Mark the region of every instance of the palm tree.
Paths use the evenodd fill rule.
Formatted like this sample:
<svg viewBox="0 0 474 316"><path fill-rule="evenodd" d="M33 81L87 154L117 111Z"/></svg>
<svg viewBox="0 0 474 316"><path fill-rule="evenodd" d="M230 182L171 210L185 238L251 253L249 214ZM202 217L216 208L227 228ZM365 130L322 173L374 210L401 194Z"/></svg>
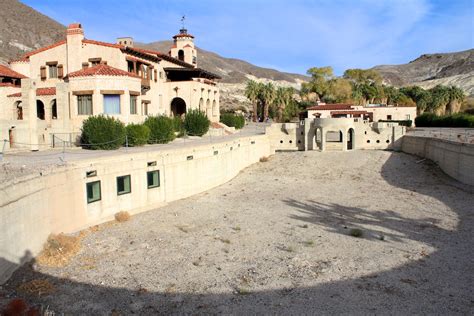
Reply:
<svg viewBox="0 0 474 316"><path fill-rule="evenodd" d="M449 100L446 109L447 114L453 114L459 112L462 103L465 99L465 95L463 90L457 87L453 86L452 86L448 88L448 98Z"/></svg>
<svg viewBox="0 0 474 316"><path fill-rule="evenodd" d="M257 119L258 113L257 114L260 89L259 85L256 81L252 80L248 80L247 83L245 90L245 94L246 96L252 104L253 106L253 121L257 123Z"/></svg>
<svg viewBox="0 0 474 316"><path fill-rule="evenodd" d="M263 104L263 120L264 120L269 117L269 107L274 103L276 95L276 91L272 83L268 83L264 85L263 86L263 90L262 88L261 95L262 99L261 100Z"/></svg>
<svg viewBox="0 0 474 316"><path fill-rule="evenodd" d="M290 87L278 87L275 94L275 99L274 101L277 106L277 118L278 122L282 122L283 120L283 113L285 109L291 101L293 97L294 91L294 89Z"/></svg>

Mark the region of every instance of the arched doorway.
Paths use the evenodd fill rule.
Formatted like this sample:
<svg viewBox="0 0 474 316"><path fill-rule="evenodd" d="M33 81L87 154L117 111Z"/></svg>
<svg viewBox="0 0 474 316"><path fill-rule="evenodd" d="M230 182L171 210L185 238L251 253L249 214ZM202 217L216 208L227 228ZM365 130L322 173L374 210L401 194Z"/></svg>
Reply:
<svg viewBox="0 0 474 316"><path fill-rule="evenodd" d="M317 128L316 130L315 137L315 141L316 145L319 150L322 150L322 135L321 128Z"/></svg>
<svg viewBox="0 0 474 316"><path fill-rule="evenodd" d="M347 139L347 150L351 150L354 149L354 130L355 129L351 128L348 130Z"/></svg>
<svg viewBox="0 0 474 316"><path fill-rule="evenodd" d="M16 119L19 120L23 120L23 113L22 102L20 101L16 101L14 104L14 111L16 115Z"/></svg>
<svg viewBox="0 0 474 316"><path fill-rule="evenodd" d="M173 99L171 103L171 111L172 115L176 117L180 117L186 113L186 104L184 100L178 97L177 97Z"/></svg>
<svg viewBox="0 0 474 316"><path fill-rule="evenodd" d="M36 108L37 118L41 120L45 120L45 110L44 103L42 101L38 100L36 102Z"/></svg>
<svg viewBox="0 0 474 316"><path fill-rule="evenodd" d="M57 104L56 99L53 99L51 102L51 117L52 119L56 119L58 118L57 109Z"/></svg>
<svg viewBox="0 0 474 316"><path fill-rule="evenodd" d="M178 53L178 59L182 61L184 61L184 52L183 50L179 50Z"/></svg>

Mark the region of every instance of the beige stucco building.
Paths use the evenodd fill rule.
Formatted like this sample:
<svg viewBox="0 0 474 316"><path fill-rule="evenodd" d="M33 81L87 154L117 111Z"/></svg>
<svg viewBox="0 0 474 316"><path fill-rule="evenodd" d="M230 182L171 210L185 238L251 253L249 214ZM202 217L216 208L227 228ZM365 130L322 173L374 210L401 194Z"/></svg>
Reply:
<svg viewBox="0 0 474 316"><path fill-rule="evenodd" d="M75 23L67 28L66 39L49 46L30 52L18 59L10 62L10 67L0 67L0 139L8 140L5 145L13 149L18 148L35 150L47 148L53 145L53 140L74 141L79 134L83 121L92 115L104 114L116 117L126 123L135 123L142 122L150 115L182 116L190 109L199 109L207 114L208 118L213 122L219 122L219 89L216 81L220 77L197 67L197 52L194 46L194 37L183 28L174 38L174 43L168 54L134 47L132 38L119 38L116 43L107 43L86 39L81 24Z"/></svg>
<svg viewBox="0 0 474 316"><path fill-rule="evenodd" d="M416 116L416 107L408 107L374 104L363 106L348 104L317 104L319 105L307 108L307 113L303 113L306 118L360 118L374 122L383 121L400 121L411 120L413 123Z"/></svg>

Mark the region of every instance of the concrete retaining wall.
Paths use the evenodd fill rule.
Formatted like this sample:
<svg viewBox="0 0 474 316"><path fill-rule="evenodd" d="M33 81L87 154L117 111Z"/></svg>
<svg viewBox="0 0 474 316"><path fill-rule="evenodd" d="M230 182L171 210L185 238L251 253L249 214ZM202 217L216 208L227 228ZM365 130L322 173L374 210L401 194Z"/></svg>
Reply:
<svg viewBox="0 0 474 316"><path fill-rule="evenodd" d="M465 143L455 142L439 139L415 136L405 135L402 140L402 151L407 153L412 154L429 159L437 163L444 172L455 179L465 184L474 185L474 145Z"/></svg>
<svg viewBox="0 0 474 316"><path fill-rule="evenodd" d="M62 232L71 233L113 219L114 214L120 211L127 211L132 214L156 208L168 202L187 197L210 189L226 182L233 178L244 168L259 161L262 156L268 156L274 154L266 135L234 139L217 143L173 149L130 153L104 157L98 159L82 160L66 167L58 167L50 174L35 174L25 178L15 180L1 185L0 207L0 284L4 282L17 267L40 252L49 234ZM86 182L101 181L101 200L87 204ZM131 175L131 193L122 195L117 194L117 176ZM147 171L160 170L160 186L149 189L147 185ZM96 175L90 176L92 170Z"/></svg>

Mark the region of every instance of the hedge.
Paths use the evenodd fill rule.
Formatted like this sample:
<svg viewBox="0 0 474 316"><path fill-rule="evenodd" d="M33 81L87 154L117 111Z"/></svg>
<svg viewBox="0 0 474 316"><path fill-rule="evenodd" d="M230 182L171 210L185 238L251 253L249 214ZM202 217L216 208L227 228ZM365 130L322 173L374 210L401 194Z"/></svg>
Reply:
<svg viewBox="0 0 474 316"><path fill-rule="evenodd" d="M173 122L173 126L175 133L178 133L178 137L180 137L185 134L184 133L185 129L184 128L184 123L181 117L177 116L176 116L172 118Z"/></svg>
<svg viewBox="0 0 474 316"><path fill-rule="evenodd" d="M126 130L128 146L142 146L148 143L148 141L150 137L150 131L149 127L143 124L133 124L133 123L126 126Z"/></svg>
<svg viewBox="0 0 474 316"><path fill-rule="evenodd" d="M463 113L459 113L451 115L439 116L432 113L425 113L415 118L415 123L417 127L455 127L474 128L474 115Z"/></svg>
<svg viewBox="0 0 474 316"><path fill-rule="evenodd" d="M167 143L175 139L174 127L173 120L166 116L158 115L160 116L148 116L144 123L150 130L150 135L148 143L153 144L159 143L162 144Z"/></svg>
<svg viewBox="0 0 474 316"><path fill-rule="evenodd" d="M412 120L379 120L379 122L396 123L397 123L402 126L411 127L413 122Z"/></svg>
<svg viewBox="0 0 474 316"><path fill-rule="evenodd" d="M119 120L113 117L100 115L96 116L92 116L85 120L83 123L81 131L81 141L83 148L91 149L95 150L99 149L103 149L107 150L120 148L124 143L126 134L125 125Z"/></svg>
<svg viewBox="0 0 474 316"><path fill-rule="evenodd" d="M205 113L196 109L197 110L189 110L186 114L184 122L184 126L185 130L188 135L197 136L201 136L207 133L209 129L210 122Z"/></svg>
<svg viewBox="0 0 474 316"><path fill-rule="evenodd" d="M244 127L245 123L245 120L243 116L230 113L223 113L220 118L220 121L226 125L230 127L235 127L236 129L240 129Z"/></svg>

